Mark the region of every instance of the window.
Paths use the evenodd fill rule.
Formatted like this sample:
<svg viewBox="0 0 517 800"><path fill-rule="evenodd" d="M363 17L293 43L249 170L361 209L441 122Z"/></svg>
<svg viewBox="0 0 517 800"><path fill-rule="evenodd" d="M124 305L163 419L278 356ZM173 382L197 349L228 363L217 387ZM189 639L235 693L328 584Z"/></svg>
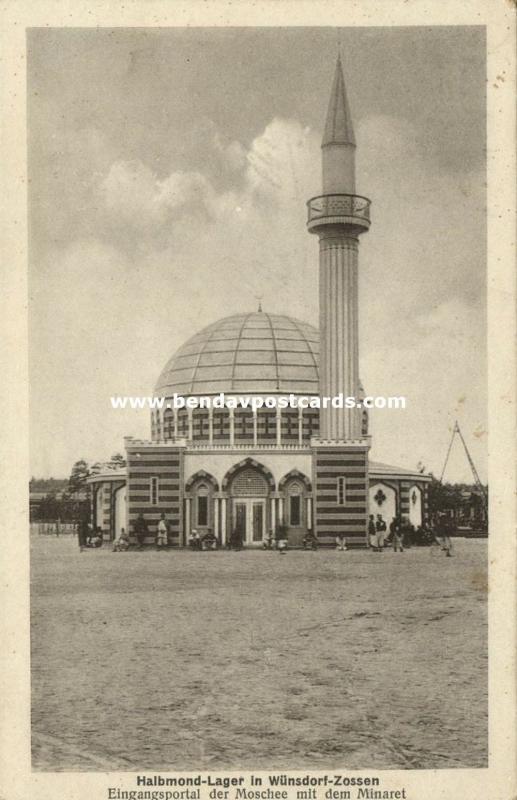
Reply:
<svg viewBox="0 0 517 800"><path fill-rule="evenodd" d="M276 439L276 412L265 408L260 408L257 412L257 435L259 443L273 443Z"/></svg>
<svg viewBox="0 0 517 800"><path fill-rule="evenodd" d="M158 505L159 501L159 478L156 476L152 476L150 479L150 503L153 505Z"/></svg>
<svg viewBox="0 0 517 800"><path fill-rule="evenodd" d="M367 436L368 434L368 413L365 409L362 414L362 430L361 432L363 436Z"/></svg>
<svg viewBox="0 0 517 800"><path fill-rule="evenodd" d="M213 415L213 437L215 441L229 439L229 431L230 429L228 412L220 410L214 410Z"/></svg>
<svg viewBox="0 0 517 800"><path fill-rule="evenodd" d="M346 481L345 477L337 477L337 504L343 506L346 502Z"/></svg>
<svg viewBox="0 0 517 800"><path fill-rule="evenodd" d="M185 409L178 410L178 436L182 438L187 437L189 432L188 417L188 413Z"/></svg>
<svg viewBox="0 0 517 800"><path fill-rule="evenodd" d="M207 440L209 436L209 415L208 411L201 409L197 409L193 411L193 439L197 441L202 440Z"/></svg>
<svg viewBox="0 0 517 800"><path fill-rule="evenodd" d="M290 526L297 527L301 525L301 495L290 495Z"/></svg>
<svg viewBox="0 0 517 800"><path fill-rule="evenodd" d="M235 412L234 419L234 430L236 438L243 439L253 439L254 433L254 426L253 413L245 410L241 410Z"/></svg>
<svg viewBox="0 0 517 800"><path fill-rule="evenodd" d="M198 505L197 522L198 526L202 527L208 525L208 496L198 496Z"/></svg>
<svg viewBox="0 0 517 800"><path fill-rule="evenodd" d="M207 485L203 483L204 484L199 485L197 492L197 525L200 527L204 527L208 526L208 512L209 490Z"/></svg>
<svg viewBox="0 0 517 800"><path fill-rule="evenodd" d="M164 439L172 439L174 435L174 419L172 410L167 409L164 415Z"/></svg>
<svg viewBox="0 0 517 800"><path fill-rule="evenodd" d="M282 439L285 441L298 441L299 429L298 411L286 409L282 412L281 423Z"/></svg>

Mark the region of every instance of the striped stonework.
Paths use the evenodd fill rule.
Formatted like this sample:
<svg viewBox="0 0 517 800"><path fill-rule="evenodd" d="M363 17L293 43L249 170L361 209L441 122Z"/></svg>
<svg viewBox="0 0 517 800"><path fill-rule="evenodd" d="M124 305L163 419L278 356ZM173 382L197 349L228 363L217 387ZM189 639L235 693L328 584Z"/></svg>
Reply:
<svg viewBox="0 0 517 800"><path fill-rule="evenodd" d="M111 523L111 486L109 482L104 482L98 491L102 491L102 524L103 538L109 538Z"/></svg>
<svg viewBox="0 0 517 800"><path fill-rule="evenodd" d="M430 483L426 482L420 485L423 490L422 499L422 517L423 521L428 522L429 518L428 503L428 494L429 484Z"/></svg>
<svg viewBox="0 0 517 800"><path fill-rule="evenodd" d="M134 526L137 516L142 513L148 525L149 535L146 543L155 543L157 526L163 512L169 524L169 542L178 545L183 527L183 448L171 445L164 446L156 443L128 440L127 448L127 484L128 526L132 540L134 536ZM154 492L152 479L157 479L156 488Z"/></svg>
<svg viewBox="0 0 517 800"><path fill-rule="evenodd" d="M409 517L410 505L410 499L409 495L410 487L413 485L413 481L401 481L400 486L400 512L401 516L405 517Z"/></svg>
<svg viewBox="0 0 517 800"><path fill-rule="evenodd" d="M402 516L409 517L411 500L410 495L411 486L417 486L421 489L422 495L422 521L428 521L428 489L429 481L424 481L412 480L410 481L400 481L400 513Z"/></svg>
<svg viewBox="0 0 517 800"><path fill-rule="evenodd" d="M348 446L344 443L342 445L314 447L313 458L314 529L321 544L333 544L336 536L341 533L345 534L348 546L365 546L367 538L368 500L368 444ZM339 478L344 478L344 489L339 489Z"/></svg>

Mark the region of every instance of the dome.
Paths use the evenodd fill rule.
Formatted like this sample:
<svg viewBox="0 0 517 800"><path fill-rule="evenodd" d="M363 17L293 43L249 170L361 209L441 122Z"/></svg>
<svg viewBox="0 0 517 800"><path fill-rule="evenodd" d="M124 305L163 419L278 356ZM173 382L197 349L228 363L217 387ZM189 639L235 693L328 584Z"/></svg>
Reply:
<svg viewBox="0 0 517 800"><path fill-rule="evenodd" d="M155 388L155 395L169 397L176 393L182 396L240 392L248 394L281 393L318 394L319 332L314 326L291 317L259 312L236 315L224 318L206 327L187 341L170 359L161 373Z"/></svg>

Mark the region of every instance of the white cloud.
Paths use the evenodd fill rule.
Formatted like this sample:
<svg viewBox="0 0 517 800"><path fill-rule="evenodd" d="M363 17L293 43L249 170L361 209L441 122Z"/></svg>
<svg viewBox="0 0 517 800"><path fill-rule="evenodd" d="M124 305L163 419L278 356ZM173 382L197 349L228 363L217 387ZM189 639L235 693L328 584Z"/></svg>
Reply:
<svg viewBox="0 0 517 800"><path fill-rule="evenodd" d="M92 202L99 204L99 218L109 216L109 226L99 232L109 244L94 239L78 240L65 250L55 249L34 281L38 307L33 334L34 350L45 359L46 371L38 370L33 383L40 457L53 449L51 429L59 424L66 435L66 453L106 457L125 433L145 435L148 422L136 411L131 418L106 413L106 396L113 392L133 394L150 391L162 367L184 339L215 319L255 308L259 294L266 310L298 316L317 324L318 246L305 229L305 202L320 190L320 137L294 120L273 119L246 151L236 142L222 143L214 132L212 174L231 166L235 188L218 192L211 179L197 171L173 171L163 178L141 161L115 160L100 173ZM413 126L385 117L368 118L358 129L358 191L372 197L372 230L360 243L360 306L362 378L367 393L408 395L408 412L373 412L374 455L380 460L413 466L420 459L436 472L456 413L468 433L484 425L484 326L481 284L483 243L479 230L483 198L482 177L474 173L452 177L436 172L418 145ZM482 435L473 448L475 460L482 464L486 445ZM457 476L465 477L464 464L457 464ZM77 427L77 416L88 423Z"/></svg>

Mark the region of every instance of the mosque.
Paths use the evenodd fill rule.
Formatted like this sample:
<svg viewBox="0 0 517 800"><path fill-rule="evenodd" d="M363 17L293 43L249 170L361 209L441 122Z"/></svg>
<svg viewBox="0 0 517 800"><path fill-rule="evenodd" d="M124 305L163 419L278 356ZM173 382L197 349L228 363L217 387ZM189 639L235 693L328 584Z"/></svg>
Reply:
<svg viewBox="0 0 517 800"><path fill-rule="evenodd" d="M224 546L234 528L240 529L246 547L261 547L263 540L281 524L287 526L289 546L300 545L307 531L313 531L322 545L334 543L337 534L345 534L348 546L367 546L368 515L381 513L388 524L399 513L418 526L426 516L429 475L368 460L370 441L367 409L357 408L172 408L174 395L185 397L225 396L365 397L359 374L358 307L358 238L370 228L370 200L355 193L355 139L340 59L338 57L322 142L322 194L308 201L308 231L319 238L319 328L289 316L259 311L228 316L204 328L180 347L168 361L158 379L153 395L166 398L163 408L151 411L151 437L148 441L126 437L127 467L121 470L106 470L91 477L93 517L108 540L117 537L124 526L133 538L135 520L142 512L148 524L150 542L154 542L157 524L163 512L168 520L170 544L184 547L194 527L201 535L211 529Z"/></svg>

